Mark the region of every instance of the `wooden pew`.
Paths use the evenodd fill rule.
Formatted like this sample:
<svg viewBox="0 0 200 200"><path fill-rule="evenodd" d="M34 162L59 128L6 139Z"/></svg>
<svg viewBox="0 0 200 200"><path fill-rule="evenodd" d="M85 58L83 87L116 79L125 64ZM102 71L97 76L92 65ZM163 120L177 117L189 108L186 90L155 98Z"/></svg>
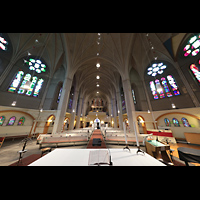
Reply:
<svg viewBox="0 0 200 200"><path fill-rule="evenodd" d="M191 133L185 132L184 134L187 142L190 143L195 144L199 144L200 146L200 133Z"/></svg>

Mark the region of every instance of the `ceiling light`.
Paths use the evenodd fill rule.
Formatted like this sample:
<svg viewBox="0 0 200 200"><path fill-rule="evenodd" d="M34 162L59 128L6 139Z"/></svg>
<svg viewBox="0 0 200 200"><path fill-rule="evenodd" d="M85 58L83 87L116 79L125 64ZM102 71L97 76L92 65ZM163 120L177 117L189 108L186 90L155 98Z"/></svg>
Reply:
<svg viewBox="0 0 200 200"><path fill-rule="evenodd" d="M100 67L100 63L97 63L96 66L98 69Z"/></svg>
<svg viewBox="0 0 200 200"><path fill-rule="evenodd" d="M100 79L100 76L98 75L97 74L96 79Z"/></svg>
<svg viewBox="0 0 200 200"><path fill-rule="evenodd" d="M172 105L172 108L176 108L175 104L174 103L170 104Z"/></svg>
<svg viewBox="0 0 200 200"><path fill-rule="evenodd" d="M98 84L95 86L99 87L101 85Z"/></svg>
<svg viewBox="0 0 200 200"><path fill-rule="evenodd" d="M99 93L98 90L97 93Z"/></svg>
<svg viewBox="0 0 200 200"><path fill-rule="evenodd" d="M14 106L16 105L16 101L13 101L11 105Z"/></svg>

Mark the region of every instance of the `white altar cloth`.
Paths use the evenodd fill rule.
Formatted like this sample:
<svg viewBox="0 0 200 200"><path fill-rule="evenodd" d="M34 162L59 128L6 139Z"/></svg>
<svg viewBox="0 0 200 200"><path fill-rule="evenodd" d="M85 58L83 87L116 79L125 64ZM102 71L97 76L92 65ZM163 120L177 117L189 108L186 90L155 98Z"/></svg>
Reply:
<svg viewBox="0 0 200 200"><path fill-rule="evenodd" d="M90 151L102 150L106 150L104 149L64 149L58 148L60 149L56 149L32 163L28 166L88 166L88 162L89 156ZM126 148L125 150L121 149L110 149L111 157L111 161L113 162L113 166L165 166L165 165L151 156L145 152L145 154L141 153L136 154L137 149L131 149L130 153Z"/></svg>

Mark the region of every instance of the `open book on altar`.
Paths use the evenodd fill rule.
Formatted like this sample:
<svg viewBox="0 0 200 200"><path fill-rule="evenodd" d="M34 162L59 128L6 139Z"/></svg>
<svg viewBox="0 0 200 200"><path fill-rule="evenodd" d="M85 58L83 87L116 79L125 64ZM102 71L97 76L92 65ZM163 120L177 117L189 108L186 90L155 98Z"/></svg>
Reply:
<svg viewBox="0 0 200 200"><path fill-rule="evenodd" d="M96 150L94 151L90 151L89 156L88 165L110 165L110 155L108 150Z"/></svg>

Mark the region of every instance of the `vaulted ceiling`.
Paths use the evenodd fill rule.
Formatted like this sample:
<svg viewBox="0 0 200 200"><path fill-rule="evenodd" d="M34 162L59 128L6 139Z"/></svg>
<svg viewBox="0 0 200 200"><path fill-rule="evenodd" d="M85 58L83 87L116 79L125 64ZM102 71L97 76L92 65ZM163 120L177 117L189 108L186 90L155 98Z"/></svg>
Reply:
<svg viewBox="0 0 200 200"><path fill-rule="evenodd" d="M97 95L105 99L111 98L112 96L118 89L120 76L122 80L127 78L132 67L142 76L146 67L153 58L148 39L151 40L158 55L168 60L172 60L171 56L163 44L168 39L177 34L165 33L151 33L147 39L145 33L84 33L17 33L9 35L13 45L13 53L12 58L13 62L27 55L27 52L43 58L47 64L50 70L50 76L52 77L59 68L59 67L63 66L68 77L76 78L76 83L81 93L91 99ZM100 63L100 69L96 67L97 62ZM97 75L101 76L99 80L95 79ZM97 82L100 85L97 89Z"/></svg>

